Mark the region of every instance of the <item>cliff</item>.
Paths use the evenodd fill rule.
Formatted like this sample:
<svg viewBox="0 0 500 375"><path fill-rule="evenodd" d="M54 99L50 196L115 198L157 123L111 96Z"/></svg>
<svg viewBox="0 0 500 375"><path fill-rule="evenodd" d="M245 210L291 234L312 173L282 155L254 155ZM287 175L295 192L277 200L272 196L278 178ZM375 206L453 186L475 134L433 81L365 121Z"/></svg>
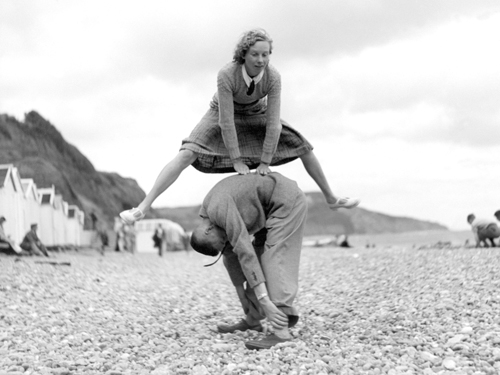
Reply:
<svg viewBox="0 0 500 375"><path fill-rule="evenodd" d="M140 202L145 195L143 191L133 179L121 177L117 174L97 171L89 160L74 146L65 141L60 132L49 122L36 112L32 111L26 114L23 122L19 122L14 118L7 115L0 115L0 164L12 164L18 168L22 178L32 178L39 188L54 186L57 194L62 194L64 200L81 208L86 213L86 226L89 214L93 211L101 222L112 223L113 218L120 211Z"/></svg>

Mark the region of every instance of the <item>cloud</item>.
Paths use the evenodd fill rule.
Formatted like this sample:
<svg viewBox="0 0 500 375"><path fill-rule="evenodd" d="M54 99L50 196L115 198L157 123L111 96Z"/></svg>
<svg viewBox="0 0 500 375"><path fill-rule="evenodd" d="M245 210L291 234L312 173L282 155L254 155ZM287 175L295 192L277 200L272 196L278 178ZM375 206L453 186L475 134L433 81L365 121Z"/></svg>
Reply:
<svg viewBox="0 0 500 375"><path fill-rule="evenodd" d="M444 24L434 30L403 41L395 41L382 46L368 48L355 56L346 56L318 62L295 61L282 72L284 79L284 98L283 113L302 127L313 137L322 137L332 132L339 134L355 134L360 137L400 137L407 140L422 142L434 139L480 146L496 144L500 131L498 124L500 119L500 93L497 89L500 84L500 53L498 49L491 47L500 43L500 13L484 19L459 19Z"/></svg>
<svg viewBox="0 0 500 375"><path fill-rule="evenodd" d="M338 1L318 1L313 3L303 0L273 2L274 6L268 7L268 11L261 13L262 25L268 25L278 44L278 50L288 58L295 58L307 55L317 59L326 56L337 56L354 55L368 47L379 46L395 41L410 38L451 20L464 16L474 18L500 10L499 4L494 1L471 2L466 0L451 0L439 1L429 0L413 1L383 0L366 2Z"/></svg>
<svg viewBox="0 0 500 375"><path fill-rule="evenodd" d="M245 2L230 0L166 2L162 1L111 1L0 0L0 112L20 117L33 108L55 125L67 140L79 148L99 170L114 171L137 179L142 188L148 191L164 164L176 154L182 139L191 131L207 109L215 88L216 72L231 59L234 46L242 31L254 27L265 27L276 41L271 61L282 74L282 116L311 141L335 192L361 196L365 206L383 212L437 219L450 225L465 226L461 211L496 203L490 187L499 185L494 172L500 167L490 156L498 153L500 60L496 47L499 43L500 7L497 0L426 0L412 1L384 0L359 3L346 0L324 1L286 0ZM208 189L222 176L202 175L190 167L156 205L198 204ZM318 190L298 160L277 169L297 180L305 190ZM456 204L475 191L463 206Z"/></svg>
<svg viewBox="0 0 500 375"><path fill-rule="evenodd" d="M22 7L23 2L3 2L0 6L1 34L9 37L0 38L5 68L19 67L24 71L24 78L16 76L6 82L7 87L13 87L15 79L40 84L47 93L63 91L65 95L83 95L96 89L147 75L174 83L189 82L193 84L201 77L214 76L219 68L231 59L236 40L244 29L259 26L267 28L275 40L276 56L279 64L293 60L322 62L332 57L353 56L370 47L382 45L414 36L454 17L486 14L499 8L493 1L470 2L466 1L422 1L418 2L376 1L359 5L349 1L317 2L313 5L305 1L283 1L273 2L257 1L243 11L239 1L221 0L212 2L184 1L176 6L162 1L129 2L125 1L98 1L90 0L85 2L44 0Z"/></svg>

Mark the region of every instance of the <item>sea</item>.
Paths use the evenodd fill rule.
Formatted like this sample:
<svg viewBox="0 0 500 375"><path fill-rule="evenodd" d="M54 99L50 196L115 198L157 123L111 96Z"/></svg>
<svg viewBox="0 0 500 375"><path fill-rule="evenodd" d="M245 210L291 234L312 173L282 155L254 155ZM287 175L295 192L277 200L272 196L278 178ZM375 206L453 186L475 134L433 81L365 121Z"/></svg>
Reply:
<svg viewBox="0 0 500 375"><path fill-rule="evenodd" d="M348 242L351 247L387 247L396 246L411 247L434 246L445 246L454 247L475 245L474 236L470 230L455 231L441 230L431 230L427 231L419 231L399 233L369 234L353 234L348 236ZM304 239L304 245L309 246L325 246L331 241L335 240L335 236L312 236Z"/></svg>

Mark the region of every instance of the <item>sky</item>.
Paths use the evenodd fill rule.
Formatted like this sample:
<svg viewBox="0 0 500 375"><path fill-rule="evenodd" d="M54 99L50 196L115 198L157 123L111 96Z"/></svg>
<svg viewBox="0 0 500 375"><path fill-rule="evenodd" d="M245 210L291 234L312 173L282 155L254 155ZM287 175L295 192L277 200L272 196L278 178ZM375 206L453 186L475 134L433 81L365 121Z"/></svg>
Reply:
<svg viewBox="0 0 500 375"><path fill-rule="evenodd" d="M437 222L455 230L469 229L465 216L471 212L490 219L500 205L500 3L496 0L362 0L277 0L273 1L205 0L164 1L158 0L1 0L0 5L0 112L23 121L25 113L35 110L54 125L68 142L77 147L99 171L113 172L136 180L145 193L150 189L163 166L176 155L183 140L203 116L216 89L217 72L231 60L236 43L243 32L256 27L265 28L274 40L271 63L282 75L281 117L309 139L335 194L360 198L363 208L391 215L409 217ZM190 167L154 204L154 208L199 205L210 188L225 175L205 175ZM300 160L273 169L295 180L305 192L320 191L305 171Z"/></svg>

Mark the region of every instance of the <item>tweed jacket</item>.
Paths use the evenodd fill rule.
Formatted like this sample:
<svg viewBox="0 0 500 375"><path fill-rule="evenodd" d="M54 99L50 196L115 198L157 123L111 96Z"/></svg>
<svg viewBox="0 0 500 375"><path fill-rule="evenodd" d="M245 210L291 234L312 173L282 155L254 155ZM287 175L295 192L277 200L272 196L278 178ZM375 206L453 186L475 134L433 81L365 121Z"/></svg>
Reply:
<svg viewBox="0 0 500 375"><path fill-rule="evenodd" d="M265 228L267 219L271 217L280 218L287 217L293 207L299 189L296 183L278 173L274 172L264 176L253 173L245 175L233 175L222 180L213 187L207 195L200 210L200 217L207 218L225 231L232 251L237 255L241 268L250 287L252 288L261 283L266 281L256 253L252 244L252 235Z"/></svg>

